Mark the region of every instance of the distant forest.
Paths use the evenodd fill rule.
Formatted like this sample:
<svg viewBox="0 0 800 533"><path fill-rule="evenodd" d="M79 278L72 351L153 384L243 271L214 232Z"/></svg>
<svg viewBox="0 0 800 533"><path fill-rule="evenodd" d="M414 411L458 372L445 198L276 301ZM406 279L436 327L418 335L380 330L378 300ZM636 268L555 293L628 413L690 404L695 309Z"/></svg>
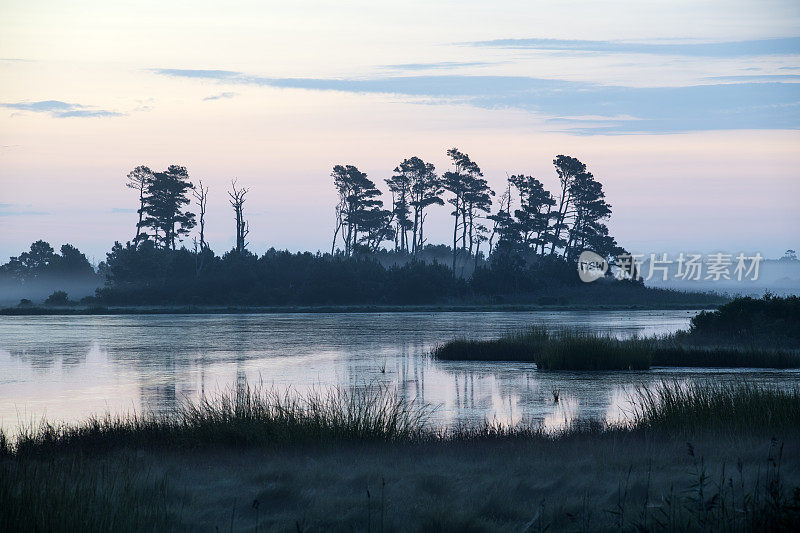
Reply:
<svg viewBox="0 0 800 533"><path fill-rule="evenodd" d="M66 244L57 253L47 242L37 241L26 251L0 267L0 281L31 287L38 283L97 284L95 295L84 298L83 304L147 305L191 305L392 304L478 301L559 304L577 303L571 295L591 293L605 289L581 287L574 267L578 254L587 248L612 261L624 251L609 234L606 222L612 213L601 184L579 159L559 154L553 161L560 185L554 196L533 176L518 174L508 177L505 189L498 193L490 188L478 164L456 148L446 150L452 167L438 175L433 165L415 156L402 161L385 181L392 203L386 207L377 184L353 165L335 165L331 174L338 199L334 210L331 252L293 253L271 249L259 257L248 249L249 223L244 209L249 189L233 181L228 192L236 246L220 256L212 251L205 238L206 206L210 189L200 180L194 185L185 167L174 165L159 173L140 165L128 173L125 185L136 193L138 218L131 241L116 242L96 270L76 247ZM428 243L424 225L431 210L449 208L452 219L452 242L445 244ZM648 292L639 282L608 277L593 287L614 285L614 293L632 295ZM49 295L48 305L71 304L66 290Z"/></svg>

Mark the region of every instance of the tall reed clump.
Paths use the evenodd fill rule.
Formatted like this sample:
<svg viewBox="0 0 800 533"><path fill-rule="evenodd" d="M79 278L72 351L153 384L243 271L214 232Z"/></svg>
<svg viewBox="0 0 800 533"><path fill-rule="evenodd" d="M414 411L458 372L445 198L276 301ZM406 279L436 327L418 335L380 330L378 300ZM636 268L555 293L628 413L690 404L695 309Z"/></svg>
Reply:
<svg viewBox="0 0 800 533"><path fill-rule="evenodd" d="M782 389L772 386L740 382L727 383L707 382L694 382L687 384L676 381L664 382L654 386L637 388L632 399L632 408L633 427L669 431L720 431L734 433L751 433L757 431L783 432L800 430L800 388Z"/></svg>
<svg viewBox="0 0 800 533"><path fill-rule="evenodd" d="M211 399L189 405L180 412L178 419L179 427L188 433L202 438L206 433L217 434L223 439L258 443L266 441L291 443L330 440L379 440L386 441L405 440L415 437L424 431L430 411L428 407L420 405L397 394L395 390L385 386L368 386L352 388L332 388L323 393L317 391L301 396L288 392L265 391L259 388L252 389L248 386L233 394L223 394Z"/></svg>
<svg viewBox="0 0 800 533"><path fill-rule="evenodd" d="M639 339L620 340L612 337L587 333L562 331L554 333L541 348L535 359L538 368L546 370L615 370L620 369L641 370L650 368L652 356L652 345L645 340Z"/></svg>
<svg viewBox="0 0 800 533"><path fill-rule="evenodd" d="M334 388L324 392L313 391L304 396L288 391L284 393L247 385L194 403L190 402L167 415L140 415L95 417L79 425L56 425L44 422L38 426L22 430L12 448L15 455L35 454L48 451L79 449L109 449L114 447L164 445L189 447L210 444L291 444L338 440L377 441L411 440L425 433L431 408L403 398L387 386L367 386L344 389Z"/></svg>
<svg viewBox="0 0 800 533"><path fill-rule="evenodd" d="M0 428L0 459L11 455L11 444L8 438L5 434L2 428Z"/></svg>

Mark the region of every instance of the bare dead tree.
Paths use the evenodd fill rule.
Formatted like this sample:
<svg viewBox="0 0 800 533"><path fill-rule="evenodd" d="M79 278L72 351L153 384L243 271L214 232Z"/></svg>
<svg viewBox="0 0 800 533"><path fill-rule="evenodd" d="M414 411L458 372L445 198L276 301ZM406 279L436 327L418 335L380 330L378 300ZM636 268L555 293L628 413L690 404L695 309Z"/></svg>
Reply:
<svg viewBox="0 0 800 533"><path fill-rule="evenodd" d="M204 265L205 256L201 247L198 251L198 242L197 237L193 237L193 242L195 265L196 271L195 273L198 277L202 270Z"/></svg>
<svg viewBox="0 0 800 533"><path fill-rule="evenodd" d="M234 178L231 182L232 190L228 192L230 198L230 202L235 211L236 225L236 252L243 254L248 243L244 240L249 233L249 223L244 219L243 206L246 194L250 191L246 188L237 189L236 182L238 181Z"/></svg>
<svg viewBox="0 0 800 533"><path fill-rule="evenodd" d="M335 218L336 220L335 229L332 242L331 255L335 255L335 250L336 242L339 232L342 228L344 223L343 219L344 217L344 208L343 201L340 197L340 200L335 209Z"/></svg>
<svg viewBox="0 0 800 533"><path fill-rule="evenodd" d="M202 180L199 180L199 184L193 191L193 196L196 200L199 208L200 243L200 252L204 251L207 247L207 244L204 238L204 217L206 210L208 195L208 187L203 185Z"/></svg>

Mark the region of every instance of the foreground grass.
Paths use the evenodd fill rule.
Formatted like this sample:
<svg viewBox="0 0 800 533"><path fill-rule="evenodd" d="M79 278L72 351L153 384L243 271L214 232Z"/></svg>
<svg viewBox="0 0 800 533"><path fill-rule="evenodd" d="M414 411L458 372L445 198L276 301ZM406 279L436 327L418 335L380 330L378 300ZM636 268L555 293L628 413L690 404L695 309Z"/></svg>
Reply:
<svg viewBox="0 0 800 533"><path fill-rule="evenodd" d="M530 423L508 426L488 422L475 426L458 426L448 429L434 428L428 422L434 408L405 398L387 386L363 386L350 389L335 388L302 396L247 385L195 403L189 402L167 415L134 415L94 417L81 424L53 424L43 421L38 425L22 429L13 439L0 432L0 457L50 457L59 453L75 451L91 453L128 448L166 447L191 449L210 446L269 446L274 448L347 442L370 443L445 443L502 439L552 440L572 436L653 430L676 433L722 431L735 434L758 432L776 433L800 430L800 388L782 388L745 382L731 383L698 382L684 383L674 380L637 388L630 398L630 415L627 422L606 426L603 421L582 421L556 433Z"/></svg>
<svg viewBox="0 0 800 533"><path fill-rule="evenodd" d="M800 430L800 388L782 389L773 386L757 385L745 382L737 383L697 383L683 384L676 382L663 382L654 388L639 387L632 402L633 427L641 429L653 429L690 435L699 432L722 432L734 435L741 435L757 431L775 434Z"/></svg>
<svg viewBox="0 0 800 533"><path fill-rule="evenodd" d="M193 403L188 403L173 413L161 416L137 415L95 417L80 425L51 424L44 421L37 426L23 429L12 444L4 435L0 439L5 442L5 452L21 456L43 454L66 450L100 451L122 447L163 446L192 448L201 445L291 445L337 441L413 441L423 437L431 409L406 400L387 388L367 386L353 389L334 389L301 397L290 392L280 393L262 388L247 386Z"/></svg>
<svg viewBox="0 0 800 533"><path fill-rule="evenodd" d="M170 496L167 492L167 479L162 473L152 474L152 464L141 463L133 453L120 453L100 458L89 457L80 453L68 453L64 455L33 460L17 458L0 459L0 531L154 531L172 529L177 522L177 516L168 508Z"/></svg>
<svg viewBox="0 0 800 533"><path fill-rule="evenodd" d="M332 391L299 398L247 387L182 409L169 417L98 418L80 426L40 425L2 443L0 466L0 530L101 530L130 531L184 529L321 531L336 530L544 531L548 530L789 530L800 518L800 426L800 389L785 391L753 385L685 385L673 382L636 391L632 421L625 425L579 424L556 434L531 425L505 427L491 424L442 432L428 425L429 408L405 400L386 388L365 387L354 392Z"/></svg>
<svg viewBox="0 0 800 533"><path fill-rule="evenodd" d="M550 441L521 439L456 442L372 444L345 443L284 449L207 447L195 450L165 449L123 450L89 457L71 453L51 459L12 459L0 462L0 527L5 531L167 531L172 530L235 531L791 531L800 516L796 487L800 486L800 450L795 439L770 441L769 437L725 438L696 437L689 446L681 440L628 433L598 436L575 435Z"/></svg>

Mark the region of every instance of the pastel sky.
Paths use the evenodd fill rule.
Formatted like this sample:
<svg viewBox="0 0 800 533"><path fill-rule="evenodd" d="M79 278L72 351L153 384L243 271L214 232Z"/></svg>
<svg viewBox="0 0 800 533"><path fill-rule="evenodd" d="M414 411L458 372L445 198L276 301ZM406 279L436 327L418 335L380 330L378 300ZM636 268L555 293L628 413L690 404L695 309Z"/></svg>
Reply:
<svg viewBox="0 0 800 533"><path fill-rule="evenodd" d="M614 212L609 227L622 245L635 252L758 251L772 258L800 245L800 5L796 0L766 1L571 2L567 1L240 2L117 2L0 0L0 262L28 247L36 239L75 244L97 262L115 241L134 236L136 197L124 184L125 174L140 163L158 170L179 163L211 188L206 234L218 253L232 246L234 222L225 191L232 177L251 189L246 205L252 249L329 250L335 197L329 172L335 163L354 163L380 185L401 159L417 155L446 170L445 149L456 146L479 163L491 185L500 190L508 173L531 173L554 190L557 182L551 159L562 153L580 158L603 184ZM432 242L448 242L448 209L432 213L426 233Z"/></svg>

